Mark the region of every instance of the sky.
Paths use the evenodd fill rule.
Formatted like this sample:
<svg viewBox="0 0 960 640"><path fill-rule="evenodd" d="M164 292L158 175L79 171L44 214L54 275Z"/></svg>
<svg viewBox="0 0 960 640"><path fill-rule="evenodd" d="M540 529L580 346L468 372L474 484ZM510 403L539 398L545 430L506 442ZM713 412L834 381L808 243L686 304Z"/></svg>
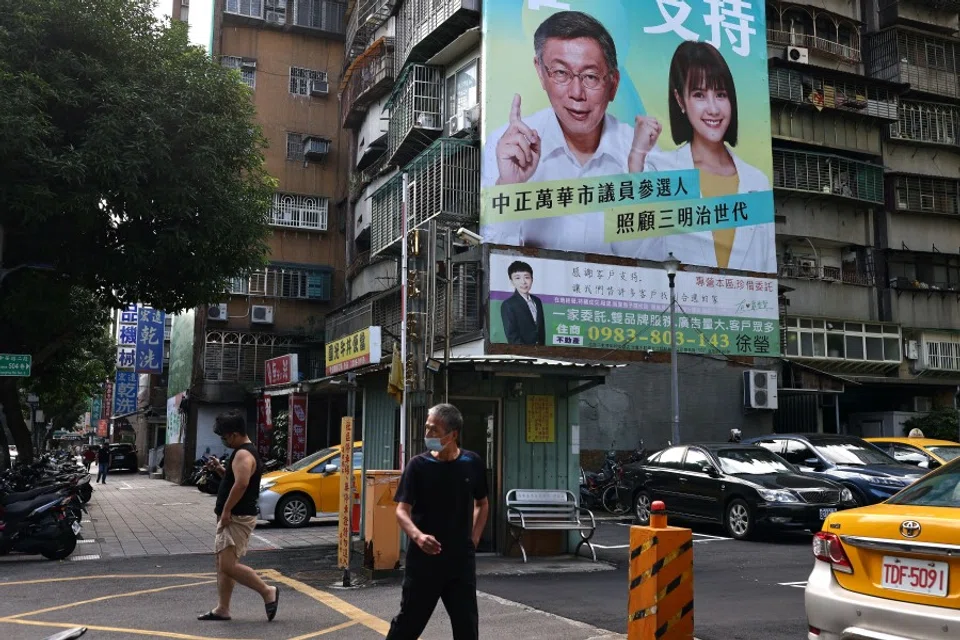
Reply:
<svg viewBox="0 0 960 640"><path fill-rule="evenodd" d="M191 43L208 49L212 26L213 0L190 0L189 13L189 39ZM171 14L173 0L158 0L155 6L154 13L158 18L165 19Z"/></svg>

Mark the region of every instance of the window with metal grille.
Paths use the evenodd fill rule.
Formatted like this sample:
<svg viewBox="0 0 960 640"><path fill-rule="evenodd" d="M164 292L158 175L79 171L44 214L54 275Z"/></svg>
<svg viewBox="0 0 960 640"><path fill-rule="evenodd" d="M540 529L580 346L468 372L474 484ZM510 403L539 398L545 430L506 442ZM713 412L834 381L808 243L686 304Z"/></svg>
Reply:
<svg viewBox="0 0 960 640"><path fill-rule="evenodd" d="M446 116L448 120L461 115L465 111L479 104L479 58L472 61L458 71L447 78L447 97L448 103Z"/></svg>
<svg viewBox="0 0 960 640"><path fill-rule="evenodd" d="M255 89L256 69L255 61L236 56L222 56L221 61L221 65L226 68L238 70L240 73L241 81L251 89Z"/></svg>
<svg viewBox="0 0 960 640"><path fill-rule="evenodd" d="M957 129L960 124L960 110L948 105L902 102L900 108L898 124L891 125L891 136L895 138L906 139L917 141L952 145L957 144Z"/></svg>
<svg viewBox="0 0 960 640"><path fill-rule="evenodd" d="M294 15L294 23L299 26L312 28L333 33L345 33L345 20L346 4L338 0L296 0Z"/></svg>
<svg viewBox="0 0 960 640"><path fill-rule="evenodd" d="M925 46L925 52L926 66L936 69L948 69L946 49L943 44L927 42Z"/></svg>
<svg viewBox="0 0 960 640"><path fill-rule="evenodd" d="M960 338L954 336L942 335L929 336L924 335L923 339L924 349L924 364L927 368L948 371L955 371L960 370Z"/></svg>
<svg viewBox="0 0 960 640"><path fill-rule="evenodd" d="M329 300L332 294L332 271L301 266L283 264L270 266L253 272L246 278L235 278L231 283L231 293L259 297L268 297L294 299Z"/></svg>
<svg viewBox="0 0 960 640"><path fill-rule="evenodd" d="M901 339L900 328L894 325L868 324L803 318L787 318L787 355L802 357L887 362L893 363L901 360Z"/></svg>
<svg viewBox="0 0 960 640"><path fill-rule="evenodd" d="M960 183L954 180L939 178L930 178L918 176L895 176L896 209L906 211L916 211L938 213L952 215L960 214Z"/></svg>
<svg viewBox="0 0 960 640"><path fill-rule="evenodd" d="M263 18L263 4L262 0L226 0L225 12L245 16L259 18Z"/></svg>
<svg viewBox="0 0 960 640"><path fill-rule="evenodd" d="M274 200L270 223L275 226L324 231L328 229L328 209L329 199L324 197L277 193Z"/></svg>
<svg viewBox="0 0 960 640"><path fill-rule="evenodd" d="M292 161L298 161L302 162L304 159L304 139L307 134L295 132L287 132L286 153L286 159Z"/></svg>
<svg viewBox="0 0 960 640"><path fill-rule="evenodd" d="M303 68L291 67L290 69L289 90L291 94L297 95L308 96L310 92L310 85L312 80L323 81L327 81L327 72Z"/></svg>

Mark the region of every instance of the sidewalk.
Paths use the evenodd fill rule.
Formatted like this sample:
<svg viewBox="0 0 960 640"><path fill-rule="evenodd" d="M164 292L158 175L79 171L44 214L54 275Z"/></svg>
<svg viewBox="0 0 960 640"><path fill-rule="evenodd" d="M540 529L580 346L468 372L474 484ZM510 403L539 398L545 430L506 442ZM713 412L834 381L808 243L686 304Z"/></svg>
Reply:
<svg viewBox="0 0 960 640"><path fill-rule="evenodd" d="M137 474L113 473L108 477L107 484L94 484L94 494L87 507L89 512L81 523L83 540L69 560L76 561L144 556L212 553L216 523L214 511L215 497L201 492L195 487L187 487ZM263 522L259 523L250 544L251 551L273 550L337 544L337 527L335 522L314 520L310 525L299 529L285 529Z"/></svg>

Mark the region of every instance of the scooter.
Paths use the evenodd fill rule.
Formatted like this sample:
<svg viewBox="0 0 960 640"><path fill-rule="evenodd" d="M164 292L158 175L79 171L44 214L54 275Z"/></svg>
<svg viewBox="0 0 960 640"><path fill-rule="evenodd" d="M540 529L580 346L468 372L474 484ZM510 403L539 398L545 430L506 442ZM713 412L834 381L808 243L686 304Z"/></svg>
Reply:
<svg viewBox="0 0 960 640"><path fill-rule="evenodd" d="M39 554L51 560L62 560L72 554L77 545L77 538L81 530L81 525L71 512L71 503L74 497L61 497L41 496L32 500L13 503L0 508L0 556L13 552L28 554Z"/></svg>

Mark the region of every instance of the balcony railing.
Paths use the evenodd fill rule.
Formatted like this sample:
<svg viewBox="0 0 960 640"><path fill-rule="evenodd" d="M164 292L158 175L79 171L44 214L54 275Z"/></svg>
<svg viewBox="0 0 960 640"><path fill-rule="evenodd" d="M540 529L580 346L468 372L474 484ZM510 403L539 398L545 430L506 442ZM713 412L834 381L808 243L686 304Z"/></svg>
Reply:
<svg viewBox="0 0 960 640"><path fill-rule="evenodd" d="M960 292L960 282L929 282L901 277L890 278L890 288L900 290L951 293Z"/></svg>
<svg viewBox="0 0 960 640"><path fill-rule="evenodd" d="M480 26L480 0L405 0L401 6L397 15L397 74L408 62L424 62L451 43L466 30Z"/></svg>
<svg viewBox="0 0 960 640"><path fill-rule="evenodd" d="M443 68L415 64L407 66L398 79L392 95L386 106L390 113L387 140L387 150L386 154L388 166L402 166L411 160L442 134L443 125Z"/></svg>
<svg viewBox="0 0 960 640"><path fill-rule="evenodd" d="M808 72L801 72L792 69L772 68L769 75L770 96L774 99L821 108L836 109L895 121L898 116L898 96L892 90L844 79L840 80L832 78L828 72L811 68Z"/></svg>
<svg viewBox="0 0 960 640"><path fill-rule="evenodd" d="M957 73L958 65L958 41L930 36L911 30L898 28L884 30L869 36L867 51L866 70L872 77L910 85L914 90L952 97L960 97L960 85Z"/></svg>
<svg viewBox="0 0 960 640"><path fill-rule="evenodd" d="M897 123L890 125L890 138L941 145L958 146L958 133L960 133L960 109L952 105L912 102L901 102L899 112L899 119Z"/></svg>
<svg viewBox="0 0 960 640"><path fill-rule="evenodd" d="M778 270L780 278L788 278L812 280L819 280L827 282L838 282L855 285L868 286L873 285L873 279L868 273L854 269L852 270L840 267L826 266L816 266L816 264L786 263L780 265Z"/></svg>
<svg viewBox="0 0 960 640"><path fill-rule="evenodd" d="M407 197L410 228L420 227L435 218L440 222L462 224L478 221L480 197L479 199L480 152L477 146L466 140L441 138L403 169L408 175L409 187Z"/></svg>
<svg viewBox="0 0 960 640"><path fill-rule="evenodd" d="M274 203L270 213L270 224L274 226L298 229L303 229L323 231L327 230L328 220L328 198L277 193L274 198Z"/></svg>
<svg viewBox="0 0 960 640"><path fill-rule="evenodd" d="M394 84L394 65L393 38L381 38L352 63L346 70L341 86L340 104L342 126L346 128L356 128L362 124L364 115L371 104L388 93Z"/></svg>
<svg viewBox="0 0 960 640"><path fill-rule="evenodd" d="M356 4L350 13L346 27L345 41L346 45L346 60L348 64L367 49L373 36L380 27L387 22L398 0L356 0Z"/></svg>
<svg viewBox="0 0 960 640"><path fill-rule="evenodd" d="M851 160L840 156L783 149L773 149L774 188L850 199L879 204L884 203L883 190L883 168L877 165Z"/></svg>
<svg viewBox="0 0 960 640"><path fill-rule="evenodd" d="M827 55L852 62L859 62L861 58L859 43L853 44L845 44L822 37L806 34L767 28L767 39L768 43L776 45L804 47Z"/></svg>
<svg viewBox="0 0 960 640"><path fill-rule="evenodd" d="M893 177L894 191L894 207L896 211L927 213L946 215L960 215L960 181L946 178L935 178L912 175L899 175Z"/></svg>

